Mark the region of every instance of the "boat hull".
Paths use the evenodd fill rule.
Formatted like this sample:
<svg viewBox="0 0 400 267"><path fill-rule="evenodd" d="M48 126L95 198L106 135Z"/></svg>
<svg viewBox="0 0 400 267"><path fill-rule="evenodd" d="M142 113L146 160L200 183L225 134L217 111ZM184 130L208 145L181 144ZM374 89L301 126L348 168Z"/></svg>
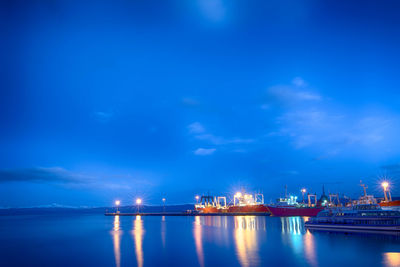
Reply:
<svg viewBox="0 0 400 267"><path fill-rule="evenodd" d="M268 208L264 205L259 204L261 205L256 205L236 206L230 206L227 208L208 207L197 209L196 210L204 214L208 213L211 214L222 213L226 214L229 213L237 215L239 215L244 214L242 215L251 214L270 214L270 212Z"/></svg>
<svg viewBox="0 0 400 267"><path fill-rule="evenodd" d="M380 205L382 209L387 210L395 210L400 211L400 200L396 200L394 201L384 202L380 202L379 205Z"/></svg>
<svg viewBox="0 0 400 267"><path fill-rule="evenodd" d="M260 205L262 204L258 205L254 205L238 206L229 206L227 212L232 213L268 213L270 212L268 208L264 205Z"/></svg>
<svg viewBox="0 0 400 267"><path fill-rule="evenodd" d="M349 225L331 224L327 224L309 223L305 222L305 227L309 229L321 230L340 231L391 231L400 232L400 225L387 226L383 226L353 225Z"/></svg>
<svg viewBox="0 0 400 267"><path fill-rule="evenodd" d="M286 206L282 207L274 206L267 206L273 216L281 217L296 216L300 216L315 217L319 212L323 210L323 208L315 207L296 207Z"/></svg>

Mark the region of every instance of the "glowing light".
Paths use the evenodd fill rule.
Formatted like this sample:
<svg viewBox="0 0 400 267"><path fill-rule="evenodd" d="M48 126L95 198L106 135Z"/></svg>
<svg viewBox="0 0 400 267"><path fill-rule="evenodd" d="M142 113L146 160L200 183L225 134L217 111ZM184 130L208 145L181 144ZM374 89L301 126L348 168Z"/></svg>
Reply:
<svg viewBox="0 0 400 267"><path fill-rule="evenodd" d="M121 202L119 201L121 200L116 200L115 203L116 206L119 206Z"/></svg>
<svg viewBox="0 0 400 267"><path fill-rule="evenodd" d="M400 253L394 252L383 253L384 259L384 263L385 261L386 266L399 266L400 264Z"/></svg>
<svg viewBox="0 0 400 267"><path fill-rule="evenodd" d="M241 192L237 192L235 196L238 198L242 197L242 196Z"/></svg>
<svg viewBox="0 0 400 267"><path fill-rule="evenodd" d="M164 198L162 198L162 201L165 202L167 200Z"/></svg>
<svg viewBox="0 0 400 267"><path fill-rule="evenodd" d="M381 186L382 184L382 186L385 190L389 187L389 183L385 181L386 182L382 182Z"/></svg>
<svg viewBox="0 0 400 267"><path fill-rule="evenodd" d="M202 229L201 220L200 216L195 216L195 219L193 227L193 234L195 242L196 252L198 258L199 264L202 267L204 267L204 255L202 237Z"/></svg>
<svg viewBox="0 0 400 267"><path fill-rule="evenodd" d="M142 199L138 198L137 200L136 198L136 204L140 205L142 203Z"/></svg>
<svg viewBox="0 0 400 267"><path fill-rule="evenodd" d="M234 234L234 239L236 248L236 252L238 260L241 266L248 267L254 265L259 265L259 260L258 249L259 251L257 236L257 221L256 217L252 216L235 216L234 221L235 225Z"/></svg>
<svg viewBox="0 0 400 267"><path fill-rule="evenodd" d="M306 191L306 189L304 188L300 190L302 191L300 192L305 193Z"/></svg>
<svg viewBox="0 0 400 267"><path fill-rule="evenodd" d="M112 234L113 236L114 249L114 253L116 265L116 267L120 267L121 258L120 245L120 237L121 233L120 228L119 216L115 216L114 219L114 230Z"/></svg>
<svg viewBox="0 0 400 267"><path fill-rule="evenodd" d="M141 220L141 216L136 216L136 220L134 222L134 228L132 232L132 234L134 237L135 247L135 251L137 262L137 266L139 267L143 267L144 260L143 253L143 237L145 232L144 230L143 221Z"/></svg>

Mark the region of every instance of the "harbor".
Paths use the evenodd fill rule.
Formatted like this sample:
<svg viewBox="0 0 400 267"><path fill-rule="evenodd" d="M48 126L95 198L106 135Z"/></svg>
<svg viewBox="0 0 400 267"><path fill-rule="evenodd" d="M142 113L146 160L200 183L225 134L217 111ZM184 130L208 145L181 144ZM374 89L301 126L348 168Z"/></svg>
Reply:
<svg viewBox="0 0 400 267"><path fill-rule="evenodd" d="M200 196L195 196L196 202L193 209L180 212L165 212L165 198L162 199L164 204L162 212L147 212L141 211L142 199L140 198L136 199L136 212L122 212L119 210L120 200L115 201L116 209L114 212L106 212L104 216L113 216L119 218L119 216L131 216L139 218L143 216L160 216L164 218L170 216L181 216L209 217L217 216L222 217L231 216L245 216L254 217L258 216L289 217L304 217L308 218L305 222L305 228L316 231L320 230L325 231L350 232L369 232L373 231L377 233L392 232L400 233L400 213L398 205L399 201L393 201L389 188L390 184L386 181L382 182L384 197L380 201L372 195L367 194L367 186L360 181L360 185L363 190L363 195L356 200L345 202L341 202L339 194L329 194L329 198L325 193L325 187L323 186L321 195L318 199L316 194L306 194L306 188L299 190L302 194L302 202L297 202L298 197L292 195L288 196L286 185L285 188L285 198L278 198L275 204L264 204L264 195L260 193L251 194L239 192L233 195L233 202L228 204L226 196L213 196L209 194Z"/></svg>

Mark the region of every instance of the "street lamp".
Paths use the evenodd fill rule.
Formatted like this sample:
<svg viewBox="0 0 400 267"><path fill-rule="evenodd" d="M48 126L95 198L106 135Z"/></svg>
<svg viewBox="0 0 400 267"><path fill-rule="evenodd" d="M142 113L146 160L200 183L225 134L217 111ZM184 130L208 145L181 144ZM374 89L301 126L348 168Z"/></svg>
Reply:
<svg viewBox="0 0 400 267"><path fill-rule="evenodd" d="M301 190L303 202L304 204L304 196L306 192L306 190L307 189L303 188Z"/></svg>
<svg viewBox="0 0 400 267"><path fill-rule="evenodd" d="M165 214L165 205L166 199L164 198L162 198L163 204L163 211Z"/></svg>
<svg viewBox="0 0 400 267"><path fill-rule="evenodd" d="M197 195L196 194L195 198L198 204L199 201L199 198L201 198Z"/></svg>
<svg viewBox="0 0 400 267"><path fill-rule="evenodd" d="M120 202L121 204L120 200L116 200L115 203L117 211L116 213L119 213L118 206L119 208Z"/></svg>
<svg viewBox="0 0 400 267"><path fill-rule="evenodd" d="M383 182L381 183L383 184L381 184L384 190L384 194L385 200L386 202L391 201L391 196L389 188L388 190L389 186L389 183L385 181ZM387 192L389 195L389 200L387 194Z"/></svg>
<svg viewBox="0 0 400 267"><path fill-rule="evenodd" d="M137 212L140 213L140 204L142 203L142 199L138 198L136 200L137 208Z"/></svg>

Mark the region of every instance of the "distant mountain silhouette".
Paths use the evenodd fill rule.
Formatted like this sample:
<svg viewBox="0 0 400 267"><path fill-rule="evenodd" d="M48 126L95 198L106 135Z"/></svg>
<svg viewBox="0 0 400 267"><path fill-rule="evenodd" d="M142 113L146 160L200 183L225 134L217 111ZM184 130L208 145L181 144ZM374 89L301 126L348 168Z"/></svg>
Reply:
<svg viewBox="0 0 400 267"><path fill-rule="evenodd" d="M0 209L0 216L15 215L28 215L55 214L59 215L66 214L102 214L106 212L115 212L117 208L113 207L101 207L91 208L69 207L58 207L51 206L47 207L41 207L19 208L8 208ZM189 210L194 210L194 204L182 204L180 205L165 205L165 212L183 212ZM140 206L140 212L164 212L164 206ZM138 209L137 206L124 206L119 208L120 213L130 213L137 212Z"/></svg>

